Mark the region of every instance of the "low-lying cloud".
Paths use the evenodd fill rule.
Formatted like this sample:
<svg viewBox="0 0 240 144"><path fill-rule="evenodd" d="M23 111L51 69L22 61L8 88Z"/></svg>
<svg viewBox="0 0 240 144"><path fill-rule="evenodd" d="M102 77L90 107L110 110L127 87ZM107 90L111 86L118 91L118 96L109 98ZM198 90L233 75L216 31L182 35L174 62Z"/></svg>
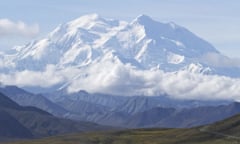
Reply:
<svg viewBox="0 0 240 144"><path fill-rule="evenodd" d="M176 72L166 72L159 70L140 70L135 68L130 65L125 65L108 61L80 69L76 68L57 69L54 65L48 65L45 71L41 72L27 71L27 70L10 74L0 74L1 83L22 86L32 86L49 87L61 83L62 85L67 84L68 92L76 92L80 90L85 90L91 93L102 93L106 94L130 96L136 95L157 96L164 94L168 94L170 97L180 99L220 99L229 99L240 100L240 79L214 75L207 75L194 73L184 70Z"/></svg>
<svg viewBox="0 0 240 144"><path fill-rule="evenodd" d="M240 97L240 79L235 79L227 77L214 75L206 75L188 72L189 71L169 72L164 72L160 70L149 71L145 70L136 70L130 66L118 65L114 64L110 65L105 63L105 66L99 65L100 66L88 70L88 74L83 78L73 81L69 88L69 92L74 92L82 89L86 90L90 92L98 92L111 94L116 95L136 95L157 96L163 94L167 94L173 98L182 99L233 99L238 100Z"/></svg>
<svg viewBox="0 0 240 144"><path fill-rule="evenodd" d="M0 19L0 37L12 36L13 37L32 37L36 36L39 32L39 28L38 24L29 25L21 21L15 22L12 21L8 19Z"/></svg>
<svg viewBox="0 0 240 144"><path fill-rule="evenodd" d="M3 84L8 85L16 85L21 87L28 86L33 86L46 87L50 87L64 81L64 77L58 73L53 65L48 65L45 70L46 71L41 72L26 70L9 74L0 74L0 80Z"/></svg>

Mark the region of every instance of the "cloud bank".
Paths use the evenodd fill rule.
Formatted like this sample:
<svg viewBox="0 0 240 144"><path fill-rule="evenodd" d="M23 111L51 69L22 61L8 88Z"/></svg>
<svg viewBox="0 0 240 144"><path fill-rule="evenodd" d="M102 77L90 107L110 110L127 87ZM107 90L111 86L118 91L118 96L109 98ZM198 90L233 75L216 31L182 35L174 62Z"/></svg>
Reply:
<svg viewBox="0 0 240 144"><path fill-rule="evenodd" d="M39 26L37 24L29 25L28 25L21 21L15 22L12 21L8 19L0 19L0 37L10 36L17 37L32 37L36 36L39 32Z"/></svg>
<svg viewBox="0 0 240 144"><path fill-rule="evenodd" d="M85 90L91 93L102 93L106 94L130 96L136 95L157 96L164 94L168 94L170 97L178 99L202 99L206 100L210 99L214 100L219 99L240 100L240 78L231 78L223 76L211 75L205 75L197 73L194 73L184 70L176 72L165 72L161 70L142 70L136 69L130 65L126 65L109 62L105 62L93 66L79 69L72 67L64 69L58 69L53 65L48 65L44 71L40 72L29 71L27 70L10 74L0 74L0 78L2 83L10 85L27 86L33 86L48 87L60 84L64 85L68 88L69 92L76 92L80 90Z"/></svg>
<svg viewBox="0 0 240 144"><path fill-rule="evenodd" d="M87 73L84 78L79 78L71 83L68 90L74 92L82 89L86 90L90 92L98 92L111 94L116 95L134 95L157 96L163 94L167 94L173 98L182 99L233 99L238 100L240 97L240 79L236 79L223 76L211 75L205 75L197 73L194 73L184 70L176 72L166 72L159 70L154 70L150 71L144 70L139 70L135 69L129 65L125 66L124 65L120 65L105 63L103 68L102 64L98 66L89 69Z"/></svg>

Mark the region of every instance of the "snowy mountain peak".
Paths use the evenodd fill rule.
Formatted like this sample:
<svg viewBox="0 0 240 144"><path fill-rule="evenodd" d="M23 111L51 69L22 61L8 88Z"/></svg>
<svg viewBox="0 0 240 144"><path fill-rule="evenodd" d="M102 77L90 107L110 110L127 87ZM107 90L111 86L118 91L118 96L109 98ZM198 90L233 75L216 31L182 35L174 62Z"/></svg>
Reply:
<svg viewBox="0 0 240 144"><path fill-rule="evenodd" d="M173 23L162 23L154 20L150 17L145 15L140 15L130 23L111 19L105 19L96 14L88 14L80 17L67 23L60 25L44 39L32 42L24 46L18 47L18 51L13 59L17 69L43 70L49 64L53 64L63 68L67 66L85 66L93 63L98 60L102 59L108 52L115 52L122 63L130 63L139 68L150 69L160 66L162 70L174 71L188 64L192 63L192 61L207 53L217 53L217 50L205 41L188 31L188 30ZM39 64L33 66L32 63Z"/></svg>
<svg viewBox="0 0 240 144"><path fill-rule="evenodd" d="M180 28L180 26L179 26L173 22L169 22L168 24L174 29Z"/></svg>
<svg viewBox="0 0 240 144"><path fill-rule="evenodd" d="M173 31L179 28L180 30L181 28L184 29L183 27L179 26L173 22L165 23L160 22L155 20L149 16L143 14L141 15L140 15L131 22L133 24L137 24L142 25L147 29L153 29L157 30L161 29L159 30L167 29L169 31ZM156 29L154 28L158 27L158 29Z"/></svg>
<svg viewBox="0 0 240 144"><path fill-rule="evenodd" d="M144 14L142 14L138 16L131 22L134 23L138 23L143 24L155 21L150 17Z"/></svg>
<svg viewBox="0 0 240 144"><path fill-rule="evenodd" d="M101 18L98 14L89 14L60 25L43 39L33 41L23 46L17 46L15 54L11 55L0 54L0 70L4 75L0 75L0 79L9 84L17 84L25 86L33 84L41 87L56 86L69 88L73 91L80 90L86 90L90 92L99 92L119 94L123 93L122 89L126 90L125 95L133 94L148 95L152 95L162 93L155 87L164 76L172 76L175 78L175 72L180 72L179 75L185 74L185 71L196 74L219 74L227 75L227 70L221 70L219 73L214 66L207 64L208 60L204 59L207 54L211 53L218 57L221 54L210 44L192 33L186 29L173 23L161 23L145 15L140 15L131 22L126 22L117 20ZM23 77L28 77L32 79L21 81ZM8 76L9 72L12 75Z"/></svg>
<svg viewBox="0 0 240 144"><path fill-rule="evenodd" d="M66 24L69 29L76 29L80 28L88 30L94 29L95 30L99 30L96 28L100 27L104 27L106 28L111 27L118 26L120 22L117 20L111 19L107 19L103 18L97 14L88 14L90 15L85 15L78 18L74 20L69 22Z"/></svg>
<svg viewBox="0 0 240 144"><path fill-rule="evenodd" d="M68 27L73 28L78 28L80 27L89 29L87 28L89 28L93 25L99 22L103 21L103 19L97 14L91 14L82 16L81 17L74 20L68 23L67 22Z"/></svg>
<svg viewBox="0 0 240 144"><path fill-rule="evenodd" d="M84 15L72 21L78 21L91 20L96 20L101 19L100 15L96 13L94 13L90 14Z"/></svg>

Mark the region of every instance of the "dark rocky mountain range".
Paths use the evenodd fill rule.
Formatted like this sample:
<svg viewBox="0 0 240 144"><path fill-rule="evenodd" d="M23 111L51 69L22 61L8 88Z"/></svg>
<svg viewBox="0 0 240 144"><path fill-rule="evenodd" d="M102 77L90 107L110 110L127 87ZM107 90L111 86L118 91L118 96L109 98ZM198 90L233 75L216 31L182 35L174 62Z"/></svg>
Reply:
<svg viewBox="0 0 240 144"><path fill-rule="evenodd" d="M94 123L68 120L69 119L58 118L49 113L37 108L29 106L24 107L19 105L1 93L0 94L0 141L17 139L36 138L50 136L68 133L79 132L90 131L94 131L106 129L109 129L109 127L106 127L95 124Z"/></svg>

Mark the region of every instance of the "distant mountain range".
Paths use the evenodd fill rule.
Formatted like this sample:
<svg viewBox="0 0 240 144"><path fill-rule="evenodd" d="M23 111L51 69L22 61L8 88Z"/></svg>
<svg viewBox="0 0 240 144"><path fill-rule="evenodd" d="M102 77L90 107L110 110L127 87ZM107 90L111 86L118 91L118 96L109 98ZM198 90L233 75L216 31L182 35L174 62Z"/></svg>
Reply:
<svg viewBox="0 0 240 144"><path fill-rule="evenodd" d="M65 116L72 119L90 121L105 125L119 126L128 128L130 127L134 128L145 127L191 127L200 125L207 124L229 117L236 114L240 112L240 104L232 101L209 101L181 100L169 99L168 96L148 97L134 96L130 97L105 95L99 94L90 94L81 90L79 93L69 94L63 91L59 91L55 93L45 94L46 97L60 106L72 113L75 115L67 115Z"/></svg>
<svg viewBox="0 0 240 144"><path fill-rule="evenodd" d="M99 125L93 123L85 122L78 121L78 122L70 120L55 117L49 113L34 107L24 107L19 105L1 93L0 94L0 141L4 141L18 139L22 139L37 138L56 135L77 132L96 131L98 130L109 129L110 127L99 126Z"/></svg>
<svg viewBox="0 0 240 144"><path fill-rule="evenodd" d="M61 116L66 113L68 111L63 108L52 102L40 94L34 94L26 91L22 89L15 86L3 86L5 87L0 87L0 92L6 95L11 99L16 102L20 105L25 106L33 106L46 111L55 115L56 116Z"/></svg>
<svg viewBox="0 0 240 144"><path fill-rule="evenodd" d="M63 118L72 119L78 121L87 121L109 126L131 128L154 127L190 127L207 124L227 118L240 112L240 104L232 101L207 101L185 100L178 100L170 99L166 96L147 97L135 96L130 97L124 96L115 96L99 94L90 94L84 91L80 91L79 93L69 94L65 91L59 91L52 93L37 95L32 94L14 86L8 86L0 88L0 91L18 103L25 106L34 106L44 110L56 116Z"/></svg>

